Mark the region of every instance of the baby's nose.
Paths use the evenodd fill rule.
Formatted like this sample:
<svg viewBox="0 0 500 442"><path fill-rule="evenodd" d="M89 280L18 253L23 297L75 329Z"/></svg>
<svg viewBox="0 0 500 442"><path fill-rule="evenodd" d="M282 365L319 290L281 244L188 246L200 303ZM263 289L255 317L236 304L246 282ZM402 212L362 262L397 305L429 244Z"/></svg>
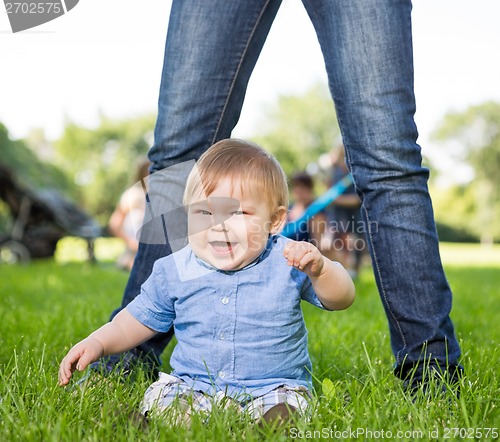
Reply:
<svg viewBox="0 0 500 442"><path fill-rule="evenodd" d="M225 223L223 222L215 224L212 225L212 229L215 231L228 231L228 229Z"/></svg>

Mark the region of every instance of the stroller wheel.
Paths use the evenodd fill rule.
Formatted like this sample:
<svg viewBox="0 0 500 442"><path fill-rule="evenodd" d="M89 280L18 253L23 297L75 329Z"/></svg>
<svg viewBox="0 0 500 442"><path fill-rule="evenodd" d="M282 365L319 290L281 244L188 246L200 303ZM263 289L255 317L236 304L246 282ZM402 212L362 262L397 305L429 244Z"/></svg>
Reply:
<svg viewBox="0 0 500 442"><path fill-rule="evenodd" d="M26 264L30 262L31 256L29 251L25 245L18 241L12 240L7 240L7 241L0 243L0 264Z"/></svg>

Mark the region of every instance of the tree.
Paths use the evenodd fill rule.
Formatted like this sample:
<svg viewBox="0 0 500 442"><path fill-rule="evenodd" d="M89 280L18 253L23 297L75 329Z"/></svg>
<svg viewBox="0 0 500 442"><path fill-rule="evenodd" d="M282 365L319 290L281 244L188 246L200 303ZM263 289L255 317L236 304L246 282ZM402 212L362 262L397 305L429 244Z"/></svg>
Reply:
<svg viewBox="0 0 500 442"><path fill-rule="evenodd" d="M145 157L151 142L155 119L153 114L136 118L117 121L102 117L99 125L95 130L82 127L70 122L66 125L62 137L55 142L56 161L60 164L80 189L82 204L104 224L106 224L122 192L128 187L134 183L136 167L138 157Z"/></svg>
<svg viewBox="0 0 500 442"><path fill-rule="evenodd" d="M263 121L259 125L259 131L254 140L275 155L282 165L286 173L290 174L297 170L304 169L308 163L317 160L320 155L329 151L340 133L332 100L327 88L322 84L316 84L303 95L288 95L279 97L275 106L265 113Z"/></svg>
<svg viewBox="0 0 500 442"><path fill-rule="evenodd" d="M461 161L467 162L474 168L475 178L469 185L473 190L476 206L472 228L481 238L482 242L490 242L495 238L500 239L500 225L498 221L500 217L500 103L494 102L487 102L476 106L472 106L463 112L450 113L445 116L441 124L435 132L434 137L443 143L449 154Z"/></svg>

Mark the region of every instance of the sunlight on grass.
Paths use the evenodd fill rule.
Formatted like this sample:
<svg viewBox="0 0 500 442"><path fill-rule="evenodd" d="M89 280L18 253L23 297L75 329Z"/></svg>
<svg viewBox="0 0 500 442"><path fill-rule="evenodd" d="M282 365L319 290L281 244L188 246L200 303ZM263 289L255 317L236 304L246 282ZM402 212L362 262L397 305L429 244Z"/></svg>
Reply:
<svg viewBox="0 0 500 442"><path fill-rule="evenodd" d="M88 260L87 242L83 238L69 237L65 237L58 241L55 257L56 262L61 263L84 261ZM119 238L99 238L95 241L94 248L95 257L99 261L114 261L125 251L125 243Z"/></svg>
<svg viewBox="0 0 500 442"><path fill-rule="evenodd" d="M452 243L440 242L440 251L444 266L447 266L500 267L500 244L490 245L486 245L463 243ZM58 263L64 263L76 261L84 261L88 259L87 246L86 241L80 238L72 237L65 237L58 242L55 258ZM114 261L122 254L125 249L124 242L118 238L98 238L95 242L95 255L98 261Z"/></svg>
<svg viewBox="0 0 500 442"><path fill-rule="evenodd" d="M500 244L486 245L463 243L440 243L440 251L443 262L445 266L459 266L482 267L500 267Z"/></svg>

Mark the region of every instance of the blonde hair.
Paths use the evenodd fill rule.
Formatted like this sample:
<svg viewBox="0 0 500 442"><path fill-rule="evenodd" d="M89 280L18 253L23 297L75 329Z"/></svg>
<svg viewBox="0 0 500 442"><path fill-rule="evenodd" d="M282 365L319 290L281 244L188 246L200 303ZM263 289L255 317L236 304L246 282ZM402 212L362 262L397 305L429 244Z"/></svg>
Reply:
<svg viewBox="0 0 500 442"><path fill-rule="evenodd" d="M188 178L184 195L184 204L188 206L193 195L204 193L207 197L213 192L221 180L228 178L233 181L239 180L243 192L246 186L250 186L251 191L260 194L267 200L273 213L281 206L288 207L288 188L286 176L281 166L273 156L254 143L237 139L226 139L218 142L209 148L199 159Z"/></svg>

